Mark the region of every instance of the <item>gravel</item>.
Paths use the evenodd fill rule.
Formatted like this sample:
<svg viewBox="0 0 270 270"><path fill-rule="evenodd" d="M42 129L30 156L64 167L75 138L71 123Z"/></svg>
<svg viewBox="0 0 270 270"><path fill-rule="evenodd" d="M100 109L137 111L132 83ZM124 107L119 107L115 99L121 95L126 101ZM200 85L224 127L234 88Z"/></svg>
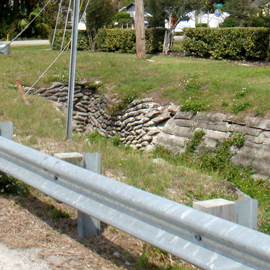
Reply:
<svg viewBox="0 0 270 270"><path fill-rule="evenodd" d="M37 258L38 249L33 249L35 248L29 249L20 250L18 249L10 249L6 246L4 244L0 243L0 270L30 270L28 269L35 270L47 270L51 269L48 264L43 261L42 260Z"/></svg>

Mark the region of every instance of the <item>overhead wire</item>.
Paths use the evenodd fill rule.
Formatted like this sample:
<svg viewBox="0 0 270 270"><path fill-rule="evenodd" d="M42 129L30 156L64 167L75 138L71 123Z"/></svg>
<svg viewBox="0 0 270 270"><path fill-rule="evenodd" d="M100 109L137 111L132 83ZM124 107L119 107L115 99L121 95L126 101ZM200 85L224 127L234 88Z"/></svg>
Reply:
<svg viewBox="0 0 270 270"><path fill-rule="evenodd" d="M31 87L27 90L25 94L29 93L38 82L45 74L58 59L69 45L71 42L71 37L69 41L64 48L53 61L48 67L39 77ZM90 0L88 0L88 1L85 8L83 13L81 17L79 22L81 23L82 19L83 19L83 15L85 12L88 6ZM82 6L83 5L81 5L80 10ZM70 1L71 3L71 0Z"/></svg>
<svg viewBox="0 0 270 270"><path fill-rule="evenodd" d="M51 49L53 49L53 46L55 38L57 28L59 17L59 16L61 9L62 4L62 0L60 0L58 11L56 21L54 32L51 44Z"/></svg>
<svg viewBox="0 0 270 270"><path fill-rule="evenodd" d="M71 0L69 2L68 11L67 12L65 24L64 31L62 39L61 47L60 50L62 51L64 43L65 35L68 21L70 8L71 4Z"/></svg>

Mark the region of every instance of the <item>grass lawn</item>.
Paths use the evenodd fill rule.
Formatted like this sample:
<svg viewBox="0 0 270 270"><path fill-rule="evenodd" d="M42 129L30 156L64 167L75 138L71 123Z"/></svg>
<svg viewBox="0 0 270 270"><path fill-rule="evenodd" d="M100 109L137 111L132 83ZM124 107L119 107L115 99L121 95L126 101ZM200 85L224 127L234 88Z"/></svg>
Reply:
<svg viewBox="0 0 270 270"><path fill-rule="evenodd" d="M193 200L202 200L221 197L233 200L237 200L237 195L232 191L231 184L215 172L190 169L184 166L177 166L168 158L168 163L154 163L152 159L165 156L160 153L141 153L115 144L115 141L101 138L91 142L85 135L74 134L72 143L65 141L65 115L53 108L50 102L45 100L38 96L28 96L31 105L24 104L14 84L16 79L20 80L21 84L31 86L52 62L59 52L51 50L45 46L35 47L11 47L11 53L7 56L0 55L0 122L10 121L14 123L15 140L29 146L48 153L77 151L78 152L100 152L102 156L102 173L108 176L148 191L191 206ZM171 101L182 106L182 109L198 111L216 111L228 113L244 114L265 116L269 110L270 102L268 93L270 85L270 66L264 65L252 65L248 63L166 56L148 55L148 60L137 60L135 55L126 54L78 52L77 57L77 79L99 80L103 82L100 91L123 98L133 95L139 97L154 96L165 103ZM49 86L53 81L68 81L69 54L65 52L45 75L39 81L35 87ZM258 198L259 202L259 222L260 230L270 233L270 221L269 204L268 200Z"/></svg>
<svg viewBox="0 0 270 270"><path fill-rule="evenodd" d="M270 108L270 102L268 93L270 85L270 66L256 66L243 62L218 61L214 60L177 57L168 57L153 55L147 55L149 61L137 60L135 55L126 54L77 52L77 66L76 79L100 79L103 83L102 90L108 93L118 93L120 97L124 97L135 94L139 97L151 95L156 92L162 100L169 100L182 105L183 109L198 111L218 111L236 114L240 112L250 113L256 115L264 116ZM10 56L0 56L1 65L0 72L5 75L0 79L1 84L14 84L15 79L19 79L22 84L31 86L55 58L60 53L44 47L12 47ZM53 81L68 81L69 54L64 52L59 59L38 83L37 87L48 85Z"/></svg>

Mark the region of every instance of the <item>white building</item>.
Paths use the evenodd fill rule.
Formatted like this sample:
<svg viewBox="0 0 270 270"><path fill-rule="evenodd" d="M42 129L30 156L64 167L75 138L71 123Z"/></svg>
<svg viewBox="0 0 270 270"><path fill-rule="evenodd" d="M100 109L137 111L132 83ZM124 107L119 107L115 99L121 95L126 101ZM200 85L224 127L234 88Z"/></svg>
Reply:
<svg viewBox="0 0 270 270"><path fill-rule="evenodd" d="M175 30L176 32L180 32L183 31L184 28L195 28L196 24L197 23L204 23L208 24L208 26L212 28L216 28L219 27L220 23L221 25L229 15L229 13L225 12L221 13L220 16L218 16L214 13L208 13L210 14L202 13L201 11L201 13L197 15L197 22L196 21L195 15L195 11L191 11L193 12L188 13L189 20L183 21L182 21L177 25ZM167 21L164 27L169 28L169 24Z"/></svg>

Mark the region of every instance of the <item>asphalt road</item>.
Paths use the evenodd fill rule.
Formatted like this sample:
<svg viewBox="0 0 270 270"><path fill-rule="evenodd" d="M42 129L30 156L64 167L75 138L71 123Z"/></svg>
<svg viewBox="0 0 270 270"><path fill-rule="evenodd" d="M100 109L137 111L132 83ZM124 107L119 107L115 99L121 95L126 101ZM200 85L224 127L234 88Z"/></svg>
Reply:
<svg viewBox="0 0 270 270"><path fill-rule="evenodd" d="M13 41L10 45L11 47L18 46L28 46L45 45L50 45L50 44L49 40L22 40L18 41Z"/></svg>

